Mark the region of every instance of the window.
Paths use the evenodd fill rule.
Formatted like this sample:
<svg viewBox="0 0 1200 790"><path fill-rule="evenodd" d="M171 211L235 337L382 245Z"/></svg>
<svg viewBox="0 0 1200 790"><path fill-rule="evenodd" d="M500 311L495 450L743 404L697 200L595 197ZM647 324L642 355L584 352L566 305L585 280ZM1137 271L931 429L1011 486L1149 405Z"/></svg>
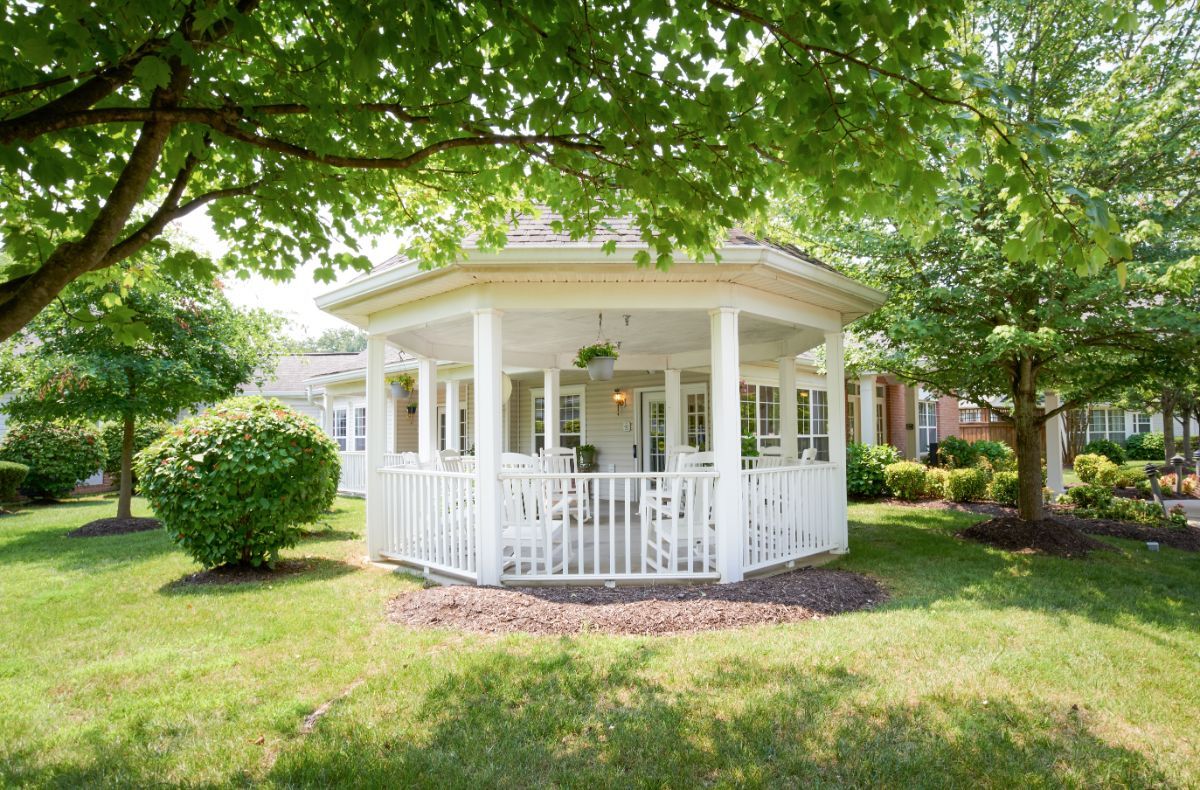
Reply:
<svg viewBox="0 0 1200 790"><path fill-rule="evenodd" d="M802 453L805 449L816 448L818 460L829 460L828 396L826 391L814 389L799 389L797 394L798 450Z"/></svg>
<svg viewBox="0 0 1200 790"><path fill-rule="evenodd" d="M859 409L859 400L857 396L847 400L847 442L854 442L858 441L858 436L857 413Z"/></svg>
<svg viewBox="0 0 1200 790"><path fill-rule="evenodd" d="M340 450L345 451L347 448L347 411L344 407L340 409L335 409L333 413L333 437L338 445Z"/></svg>
<svg viewBox="0 0 1200 790"><path fill-rule="evenodd" d="M886 387L879 384L876 388L876 399L875 403L876 419L876 435L875 440L878 445L887 444L887 420L886 397Z"/></svg>
<svg viewBox="0 0 1200 790"><path fill-rule="evenodd" d="M1089 413L1087 431L1087 441L1093 441L1099 439L1106 439L1123 445L1126 438L1125 427L1125 415L1123 410L1108 408L1093 408Z"/></svg>
<svg viewBox="0 0 1200 790"><path fill-rule="evenodd" d="M962 408L960 411L960 423L977 423L982 422L982 410L978 408Z"/></svg>
<svg viewBox="0 0 1200 790"><path fill-rule="evenodd" d="M466 408L460 408L459 413L459 434L460 446L453 448L447 447L447 427L445 406L439 406L438 413L439 448L443 450L450 449L462 451L467 439L466 426Z"/></svg>
<svg viewBox="0 0 1200 790"><path fill-rule="evenodd" d="M565 447L577 447L584 443L584 394L583 387L571 387L561 389L559 400L559 445ZM542 389L533 390L533 450L536 455L545 447L545 402Z"/></svg>
<svg viewBox="0 0 1200 790"><path fill-rule="evenodd" d="M778 387L762 385L758 387L757 399L758 403L758 428L757 434L759 448L780 446L780 393Z"/></svg>
<svg viewBox="0 0 1200 790"><path fill-rule="evenodd" d="M685 419L686 429L685 444L694 447L699 451L708 451L707 400L707 394L703 392L685 394Z"/></svg>
<svg viewBox="0 0 1200 790"><path fill-rule="evenodd" d="M1133 433L1138 434L1147 433L1151 431L1151 415L1148 413L1135 413L1133 417Z"/></svg>
<svg viewBox="0 0 1200 790"><path fill-rule="evenodd" d="M995 410L989 410L989 422L996 423L1003 422L1004 420L1003 414Z"/></svg>
<svg viewBox="0 0 1200 790"><path fill-rule="evenodd" d="M359 406L354 408L354 448L356 452L366 451L366 410L365 406Z"/></svg>
<svg viewBox="0 0 1200 790"><path fill-rule="evenodd" d="M918 406L918 455L928 455L930 445L938 441L937 426L937 401L919 401Z"/></svg>

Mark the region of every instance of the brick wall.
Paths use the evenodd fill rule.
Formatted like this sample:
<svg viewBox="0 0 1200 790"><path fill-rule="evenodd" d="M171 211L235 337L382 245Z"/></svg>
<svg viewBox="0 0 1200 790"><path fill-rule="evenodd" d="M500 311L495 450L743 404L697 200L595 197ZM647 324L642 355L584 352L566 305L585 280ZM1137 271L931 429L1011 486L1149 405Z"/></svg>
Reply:
<svg viewBox="0 0 1200 790"><path fill-rule="evenodd" d="M886 390L886 401L888 443L900 450L902 457L905 453L907 444L905 405L906 386L902 385L887 385Z"/></svg>
<svg viewBox="0 0 1200 790"><path fill-rule="evenodd" d="M959 416L959 402L957 398L949 396L942 396L937 403L938 435L939 440L952 435L961 438Z"/></svg>

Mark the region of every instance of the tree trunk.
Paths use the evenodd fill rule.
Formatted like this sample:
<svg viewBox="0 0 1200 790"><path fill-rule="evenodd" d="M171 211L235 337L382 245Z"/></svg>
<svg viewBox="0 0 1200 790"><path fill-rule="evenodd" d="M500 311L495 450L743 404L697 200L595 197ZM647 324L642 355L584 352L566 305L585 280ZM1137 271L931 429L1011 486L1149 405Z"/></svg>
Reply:
<svg viewBox="0 0 1200 790"><path fill-rule="evenodd" d="M1181 436L1181 447L1179 451L1189 462L1191 459L1191 429L1192 409L1190 403L1186 403L1180 407L1180 418L1182 427Z"/></svg>
<svg viewBox="0 0 1200 790"><path fill-rule="evenodd" d="M1174 414L1174 396L1165 390L1162 396L1162 409L1164 444L1164 461L1168 461L1175 453Z"/></svg>
<svg viewBox="0 0 1200 790"><path fill-rule="evenodd" d="M131 413L124 416L121 456L121 463L118 506L117 518L132 518L131 506L133 482L132 461L134 446L135 418Z"/></svg>
<svg viewBox="0 0 1200 790"><path fill-rule="evenodd" d="M1039 417L1036 413L1036 384L1031 360L1023 359L1018 362L1017 377L1013 391L1013 414L1018 472L1018 516L1024 521L1037 521L1043 518L1043 489L1041 473L1041 442Z"/></svg>

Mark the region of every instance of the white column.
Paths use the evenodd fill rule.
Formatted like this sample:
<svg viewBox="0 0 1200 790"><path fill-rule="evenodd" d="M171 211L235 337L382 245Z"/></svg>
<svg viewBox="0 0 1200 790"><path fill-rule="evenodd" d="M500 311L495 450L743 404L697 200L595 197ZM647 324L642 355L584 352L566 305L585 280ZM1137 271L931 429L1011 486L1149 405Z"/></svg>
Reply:
<svg viewBox="0 0 1200 790"><path fill-rule="evenodd" d="M322 425L327 435L333 436L333 399L327 390L322 396Z"/></svg>
<svg viewBox="0 0 1200 790"><path fill-rule="evenodd" d="M417 410L418 430L418 453L422 463L432 465L438 459L438 434L437 401L438 389L436 360L424 357L418 357L418 406Z"/></svg>
<svg viewBox="0 0 1200 790"><path fill-rule="evenodd" d="M875 392L877 384L876 375L864 375L859 378L859 425L861 426L860 435L857 440L866 445L875 445L877 432Z"/></svg>
<svg viewBox="0 0 1200 790"><path fill-rule="evenodd" d="M502 365L502 313L491 308L474 311L474 415L477 480L478 536L478 580L483 585L499 585L501 558L501 517L502 495L499 478L502 447L502 408L503 402Z"/></svg>
<svg viewBox="0 0 1200 790"><path fill-rule="evenodd" d="M1065 490L1063 476L1063 421L1061 412L1048 419L1045 425L1047 477L1047 486L1058 495ZM1044 403L1045 411L1049 412L1059 407L1061 403L1059 395L1055 392L1046 392Z"/></svg>
<svg viewBox="0 0 1200 790"><path fill-rule="evenodd" d="M560 443L559 433L560 425L560 370L556 368L544 369L544 448L558 447Z"/></svg>
<svg viewBox="0 0 1200 790"><path fill-rule="evenodd" d="M843 336L841 332L829 332L825 336L827 392L829 416L829 459L835 466L833 490L829 491L834 532L839 538L839 546L836 552L843 553L848 550L847 502L846 495L846 430L844 356Z"/></svg>
<svg viewBox="0 0 1200 790"><path fill-rule="evenodd" d="M374 335L368 337L367 350L366 391L367 427L365 458L366 478L366 509L368 558L378 560L385 549L387 516L383 491L383 477L377 470L383 466L386 446L386 410L387 396L384 373L385 341L383 337Z"/></svg>
<svg viewBox="0 0 1200 790"><path fill-rule="evenodd" d="M683 439L681 405L681 375L679 369L666 369L664 373L665 401L665 442L668 453L672 448L683 444Z"/></svg>
<svg viewBox="0 0 1200 790"><path fill-rule="evenodd" d="M917 405L919 392L919 385L911 382L904 385L905 430L906 444L903 455L905 459L918 459L917 416L918 409Z"/></svg>
<svg viewBox="0 0 1200 790"><path fill-rule="evenodd" d="M796 373L796 360L794 356L786 356L778 358L778 373L779 379L781 420L780 418L781 450L783 458L795 459L799 457Z"/></svg>
<svg viewBox="0 0 1200 790"><path fill-rule="evenodd" d="M741 506L741 443L739 390L740 362L738 310L731 308L718 308L710 312L711 354L712 430L715 467L718 476L714 511L717 534L717 563L722 582L734 582L742 580L743 528Z"/></svg>
<svg viewBox="0 0 1200 790"><path fill-rule="evenodd" d="M456 380L446 380L445 386L446 442L447 449L458 451L462 450L462 441L459 416L461 410L460 395L460 382Z"/></svg>

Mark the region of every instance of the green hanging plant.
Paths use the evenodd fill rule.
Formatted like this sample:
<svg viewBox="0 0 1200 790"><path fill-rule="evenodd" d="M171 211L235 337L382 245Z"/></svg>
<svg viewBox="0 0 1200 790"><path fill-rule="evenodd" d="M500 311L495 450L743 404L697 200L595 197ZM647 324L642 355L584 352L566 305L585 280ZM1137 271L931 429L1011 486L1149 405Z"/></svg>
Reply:
<svg viewBox="0 0 1200 790"><path fill-rule="evenodd" d="M599 342L579 348L574 363L577 368L586 368L590 360L600 357L609 357L616 359L619 355L616 345L609 341Z"/></svg>

